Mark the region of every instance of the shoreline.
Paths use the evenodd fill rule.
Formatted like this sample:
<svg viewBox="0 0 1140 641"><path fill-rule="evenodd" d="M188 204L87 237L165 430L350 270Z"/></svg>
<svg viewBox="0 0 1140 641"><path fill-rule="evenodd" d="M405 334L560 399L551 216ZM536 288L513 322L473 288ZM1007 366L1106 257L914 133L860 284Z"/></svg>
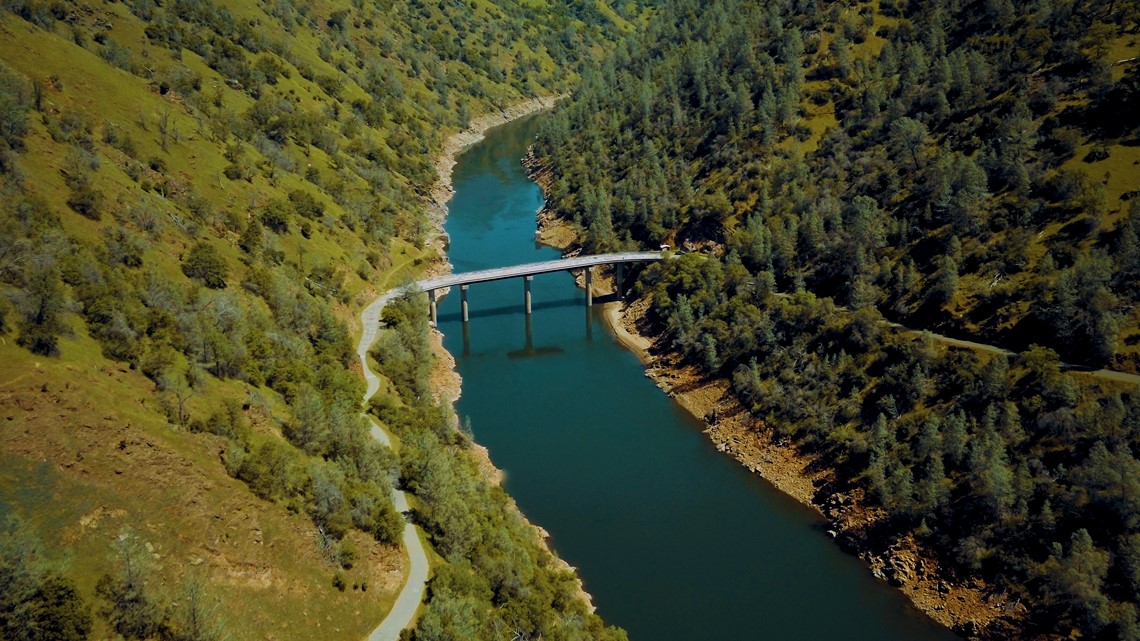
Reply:
<svg viewBox="0 0 1140 641"><path fill-rule="evenodd" d="M473 120L469 128L448 137L434 161L438 176L425 199L432 236L425 243L438 249L440 257L428 266L427 273L431 275L448 274L452 268L446 253L448 239L443 226L446 219L448 203L453 195L452 172L459 156L469 147L481 141L489 129L552 107L562 95L535 98ZM424 604L430 565L415 525L405 520L403 540L409 572L402 585L392 608L368 635L368 641L393 641L418 618ZM459 419L454 406L461 393L462 380L455 368L455 359L443 346L443 334L433 326L429 336L431 352L435 359L430 372L430 386L436 401L447 405L449 421L454 428L459 429ZM382 292L371 291L367 296L369 301L358 314L361 332L357 344L357 354L366 383L365 404L380 387L379 379L367 364L367 355L378 334L381 309L398 290L390 289ZM503 473L491 463L488 449L471 440L470 447L487 483L502 485ZM529 521L511 497L510 504L521 520L534 530L538 541L559 567L573 572L573 568L550 549L547 532ZM391 447L392 437L365 412L364 416L369 421L371 437ZM590 612L597 611L591 599L575 571L578 593ZM395 489L393 499L397 511L405 512L410 508L402 491Z"/></svg>
<svg viewBox="0 0 1140 641"><path fill-rule="evenodd" d="M452 183L452 175L459 156L468 148L483 140L487 131L493 128L530 115L552 108L565 94L536 97L505 108L497 112L482 115L472 120L468 128L450 136L445 140L442 150L433 163L438 175L436 182L432 185L426 198L429 216L437 236L445 233L443 228L447 215L449 203L455 192Z"/></svg>
<svg viewBox="0 0 1140 641"><path fill-rule="evenodd" d="M619 300L603 304L603 317L620 345L636 354L645 368L645 376L690 414L703 423L703 431L717 449L798 502L814 510L830 524L828 532L842 548L863 560L875 577L903 593L914 608L954 633L975 639L996 622L985 638L1007 638L1009 631L999 628L1025 616L1024 608L989 590L985 584L975 579L950 583L939 571L938 557L909 537L875 547L863 534L886 515L881 508L865 505L861 488L843 492L828 492L834 477L817 457L800 453L793 443L783 440L747 411L733 393L729 378L712 378L695 366L683 362L679 355L659 346L647 327L648 299L625 300ZM575 253L579 229L571 222L554 217L545 204L536 215L539 241L565 253ZM549 173L528 153L528 168L545 192L550 180ZM612 293L612 278L598 274L593 279L595 295Z"/></svg>
<svg viewBox="0 0 1140 641"><path fill-rule="evenodd" d="M439 246L440 260L429 267L428 271L432 276L449 274L452 268L446 252L449 239L444 228L449 209L449 203L455 192L452 182L453 171L460 155L470 147L482 141L489 130L511 122L552 108L565 95L553 95L534 98L474 119L469 128L449 137L434 162L439 177L429 191L427 202L433 237L431 242L442 241ZM430 337L432 353L435 359L431 374L431 388L436 400L448 406L448 419L453 428L459 429L459 418L454 405L462 394L462 379L456 370L455 357L443 347L443 335L438 328L431 327ZM545 529L531 522L508 493L510 507L526 525L533 529L540 544L559 568L572 573L577 587L576 592L591 613L597 612L592 596L586 591L581 578L573 567L556 553L549 543L550 535ZM500 487L504 479L504 473L494 465L487 448L474 440L468 440L469 445L487 482Z"/></svg>

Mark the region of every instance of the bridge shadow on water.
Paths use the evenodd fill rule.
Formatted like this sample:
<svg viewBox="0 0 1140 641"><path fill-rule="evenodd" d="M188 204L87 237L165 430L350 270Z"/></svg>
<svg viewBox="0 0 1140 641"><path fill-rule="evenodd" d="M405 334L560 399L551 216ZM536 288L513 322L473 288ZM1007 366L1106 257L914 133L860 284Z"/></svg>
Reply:
<svg viewBox="0 0 1140 641"><path fill-rule="evenodd" d="M522 314L524 322L524 346L520 349L507 351L506 356L510 359L520 359L563 354L567 350L559 345L534 345L534 314ZM568 300L546 302L540 305L532 305L533 310L579 307L583 310L583 331L586 342L593 342L593 323L596 318L596 307L585 307L581 299L566 299ZM461 323L462 341L462 356L467 357L472 355L472 326L476 321ZM483 310L479 313L470 312L472 318L508 315L521 312L521 305ZM461 314L439 316L440 322L457 322L461 320ZM479 332L477 323L474 332Z"/></svg>
<svg viewBox="0 0 1140 641"><path fill-rule="evenodd" d="M479 309L470 308L469 317L473 319L516 314L521 314L523 310L523 304L521 298L517 304ZM580 299L565 299L532 303L532 310L537 311L580 306L584 306L584 300ZM445 313L441 309L437 316L439 324L461 321L461 313L457 311ZM439 304L441 308L445 304L442 300ZM456 297L456 304L458 308L458 298Z"/></svg>

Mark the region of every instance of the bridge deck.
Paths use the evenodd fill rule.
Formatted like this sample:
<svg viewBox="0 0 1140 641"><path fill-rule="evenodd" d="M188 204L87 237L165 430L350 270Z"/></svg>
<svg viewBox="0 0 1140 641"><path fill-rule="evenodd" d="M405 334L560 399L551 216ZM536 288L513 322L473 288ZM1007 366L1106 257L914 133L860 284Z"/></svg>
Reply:
<svg viewBox="0 0 1140 641"><path fill-rule="evenodd" d="M519 277L530 275L582 268L597 265L658 260L662 258L662 252L630 252L603 254L585 256L481 270L426 279L416 282L414 287L418 290L426 292L447 287Z"/></svg>

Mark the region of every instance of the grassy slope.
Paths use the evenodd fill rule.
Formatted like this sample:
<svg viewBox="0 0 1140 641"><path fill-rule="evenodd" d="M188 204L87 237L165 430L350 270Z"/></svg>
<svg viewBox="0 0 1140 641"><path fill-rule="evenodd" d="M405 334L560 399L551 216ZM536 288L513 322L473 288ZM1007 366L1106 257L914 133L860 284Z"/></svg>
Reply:
<svg viewBox="0 0 1140 641"><path fill-rule="evenodd" d="M349 590L338 592L329 581L335 570L317 551L315 526L307 516L256 498L221 465L225 439L172 428L153 383L136 370L105 358L76 313L65 317L73 332L61 340L59 358L38 357L17 346L11 333L0 340L0 512L20 514L92 604L95 580L113 566L109 544L127 527L153 550L158 593L174 599L187 576L202 576L235 638L359 638L382 618L402 581L403 553L354 531L349 535L359 551L357 564L346 573ZM349 193L363 193L368 185L323 150L289 141L284 150L300 164L297 172L266 170L273 164L251 145L228 136L224 120L247 111L255 102L191 51L173 52L146 39L145 24L123 4L75 3L72 23L42 28L6 12L0 15L0 61L12 72L46 87L43 112L29 111L30 129L16 163L27 191L43 199L60 218L65 235L94 247L107 226L139 231L133 212L146 206L158 214L156 230L147 240L143 263L182 287L187 283L179 268L180 255L198 238L210 240L227 263L234 283L245 273L237 232L263 203L299 188L311 192L326 209L324 224L314 222L311 238L303 238L297 227L268 240L300 274L327 264L345 277L337 315L351 327L356 308L375 293L419 272L436 254L400 238L369 244L343 222L345 211L322 187L341 180ZM312 22L289 30L291 60L307 66L310 77L335 76L341 89L338 102L291 64L268 52L291 73L269 91L291 99L304 112L367 98L368 94L334 63L348 58L347 49L336 47L331 62L318 55L323 17L351 5L340 1L314 4ZM99 165L91 176L104 201L102 221L87 220L65 206L68 143L52 140L48 123L77 112L85 115ZM190 416L206 417L226 400L255 402L244 412L257 440L281 437L278 425L290 411L276 391L209 376L205 387L186 402ZM162 95L150 80L112 66L97 54L96 33L129 49L131 65L158 75L180 65L201 78L201 94L212 97L216 111L175 92ZM337 135L341 150L362 139L374 141L387 157L411 152L395 130L363 126L356 137ZM556 64L548 54L515 42L508 48L495 44L496 58L509 69L517 52L536 57L541 82L550 83ZM373 30L354 28L352 41L362 47L370 35L382 30L386 42L413 40L422 35L406 21L392 20ZM507 84L484 83L485 97L469 101L474 115L523 96ZM258 2L225 3L236 18L254 20L270 33L284 32ZM429 103L430 90L392 55L409 106ZM171 190L187 189L206 202L213 214L186 231L179 222L194 218ZM224 178L226 143L236 145L252 170L249 181ZM108 128L133 141L131 157L102 140ZM131 179L128 166L158 158L166 167L160 171L143 170L142 181ZM447 61L447 72L475 78L461 61ZM495 5L486 2L478 12L484 20L501 19ZM411 192L422 187L394 172L397 189ZM172 133L164 147L159 129L165 119ZM438 145L443 131L436 129L425 150ZM304 171L316 172L319 181L306 181ZM85 47L75 44L73 34L81 34ZM462 96L453 90L452 109ZM265 308L260 299L245 302Z"/></svg>

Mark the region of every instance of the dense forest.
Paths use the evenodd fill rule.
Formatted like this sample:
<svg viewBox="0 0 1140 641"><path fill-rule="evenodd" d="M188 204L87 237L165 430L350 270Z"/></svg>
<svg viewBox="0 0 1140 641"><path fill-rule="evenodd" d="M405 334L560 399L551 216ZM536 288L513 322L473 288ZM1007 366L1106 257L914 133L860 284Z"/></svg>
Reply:
<svg viewBox="0 0 1140 641"><path fill-rule="evenodd" d="M581 85L541 130L535 152L552 174L548 208L579 226L587 251L668 244L683 254L643 271L633 292L651 301L647 320L670 348L714 376L728 378L741 401L759 420L758 429L826 461L835 478L816 500L842 492L887 515L864 531L843 533L857 546L877 548L911 537L948 581L963 582L977 576L1029 610L976 633L991 637L1140 638L1140 393L1134 386L1081 374L1077 366L1140 370L1140 205L1137 200L1140 156L1140 7L1134 2L1010 1L746 2L666 2L643 32L621 43L605 65L586 72ZM1015 355L946 346L922 330L999 345Z"/></svg>
<svg viewBox="0 0 1140 641"><path fill-rule="evenodd" d="M364 387L355 363L352 320L361 304L437 259L425 203L445 136L526 98L563 92L628 26L640 3L628 2L616 11L598 2L309 2L305 0L79 2L10 0L0 2L0 355L0 403L6 411L0 481L0 637L85 639L89 634L137 639L212 639L281 630L282 638L358 637L384 613L384 596L367 589L399 567L402 521L389 498L393 483L455 442L406 439L401 459L371 438L359 406ZM421 638L440 638L435 625L494 598L504 622L523 629L601 630L565 586L573 575L555 570L518 522L503 530L531 561L495 560L440 542L456 601L444 597L446 578L437 579ZM464 479L466 492L490 495L474 519L516 519L502 494L481 479ZM441 411L418 410L388 427L401 432L444 418ZM490 581L492 566L512 575L506 587ZM554 611L574 614L575 625L547 622ZM345 623L315 633L326 616ZM169 585L198 585L189 597ZM547 638L584 638L581 630ZM276 581L294 588L265 590Z"/></svg>

